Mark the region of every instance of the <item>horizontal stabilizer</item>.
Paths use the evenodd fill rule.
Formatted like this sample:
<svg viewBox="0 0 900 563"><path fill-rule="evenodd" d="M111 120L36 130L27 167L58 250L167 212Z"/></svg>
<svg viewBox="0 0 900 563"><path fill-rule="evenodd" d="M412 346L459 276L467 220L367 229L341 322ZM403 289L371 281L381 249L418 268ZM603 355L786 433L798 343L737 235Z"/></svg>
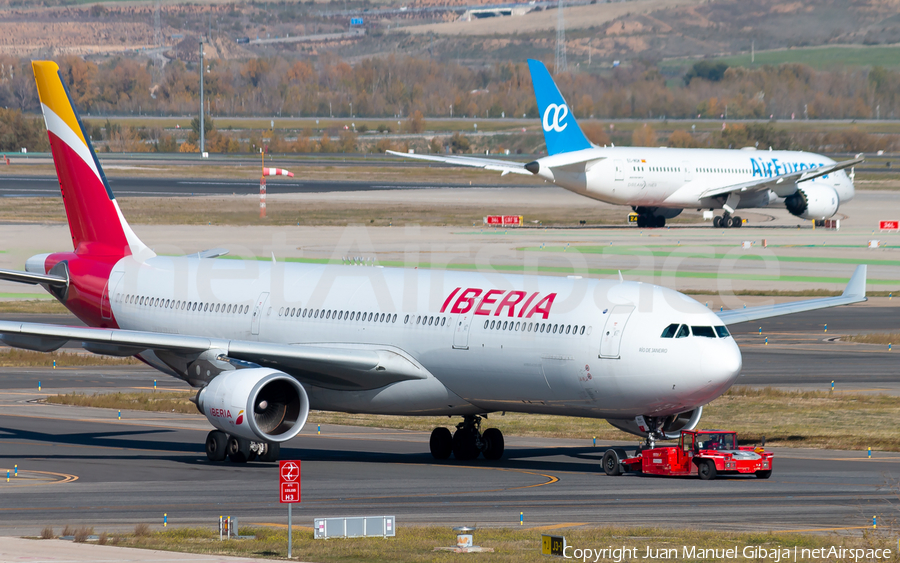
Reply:
<svg viewBox="0 0 900 563"><path fill-rule="evenodd" d="M40 274L29 272L25 272L10 270L0 270L0 280L9 281L33 285L41 284L45 284L51 287L64 288L68 286L69 282L67 278L55 275Z"/></svg>

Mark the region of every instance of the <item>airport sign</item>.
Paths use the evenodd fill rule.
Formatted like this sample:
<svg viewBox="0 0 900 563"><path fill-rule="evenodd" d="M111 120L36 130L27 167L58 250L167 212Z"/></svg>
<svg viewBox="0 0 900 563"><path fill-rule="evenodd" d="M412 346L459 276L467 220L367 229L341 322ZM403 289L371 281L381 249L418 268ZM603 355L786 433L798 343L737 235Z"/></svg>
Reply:
<svg viewBox="0 0 900 563"><path fill-rule="evenodd" d="M279 481L280 503L297 503L301 502L300 460L290 461L283 460L279 462Z"/></svg>
<svg viewBox="0 0 900 563"><path fill-rule="evenodd" d="M564 556L566 544L565 536L542 535L541 551L543 555Z"/></svg>
<svg viewBox="0 0 900 563"><path fill-rule="evenodd" d="M900 221L894 220L883 220L879 222L879 229L882 231L895 231L900 230Z"/></svg>

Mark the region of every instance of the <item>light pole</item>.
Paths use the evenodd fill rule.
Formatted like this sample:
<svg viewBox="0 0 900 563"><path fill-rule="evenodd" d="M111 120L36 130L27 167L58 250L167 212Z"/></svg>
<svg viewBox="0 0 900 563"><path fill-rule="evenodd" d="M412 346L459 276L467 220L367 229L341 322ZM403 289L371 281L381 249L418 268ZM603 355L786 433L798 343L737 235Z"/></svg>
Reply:
<svg viewBox="0 0 900 563"><path fill-rule="evenodd" d="M204 75L203 48L203 40L201 36L200 43L200 109L200 148L199 146L201 157L205 151L205 129L204 106Z"/></svg>

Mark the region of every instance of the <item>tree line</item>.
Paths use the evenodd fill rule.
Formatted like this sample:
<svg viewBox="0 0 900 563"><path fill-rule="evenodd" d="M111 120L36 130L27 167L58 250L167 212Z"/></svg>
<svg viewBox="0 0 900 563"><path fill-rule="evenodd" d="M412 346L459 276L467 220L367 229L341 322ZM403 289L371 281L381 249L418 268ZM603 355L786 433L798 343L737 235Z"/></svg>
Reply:
<svg viewBox="0 0 900 563"><path fill-rule="evenodd" d="M479 68L395 55L363 60L353 65L326 52L315 60L296 60L280 57L243 60L209 60L204 78L210 117L241 116L378 117L406 119L411 133L422 129L428 117L538 117L527 63L508 63ZM847 119L900 118L900 72L884 68L820 71L796 63L750 69L700 61L676 81L656 66L639 62L600 73L562 73L554 78L578 118L634 118L652 120L695 118L759 119ZM121 57L99 63L68 55L58 60L65 83L82 115L190 115L199 109L199 78L197 65L175 60L160 68L152 61ZM22 145L38 151L46 142L41 123L21 114L40 112L29 60L0 55L0 117L0 151L18 150ZM675 146L739 146L743 143L825 150L822 146L865 151L863 147L892 148L897 139L851 132L789 134L774 139L769 129L729 127L718 136L694 136L681 130L674 138L660 139L639 130L631 144L667 142ZM107 140L109 150L196 149L196 139L177 139L134 129L96 128L97 139ZM342 150L357 146L351 134L331 133L324 144L301 133L294 142L272 139L272 143L295 152ZM208 142L214 152L252 150L253 141L212 130ZM601 127L594 127L587 135L600 144L611 141ZM431 148L459 150L463 143L458 139Z"/></svg>

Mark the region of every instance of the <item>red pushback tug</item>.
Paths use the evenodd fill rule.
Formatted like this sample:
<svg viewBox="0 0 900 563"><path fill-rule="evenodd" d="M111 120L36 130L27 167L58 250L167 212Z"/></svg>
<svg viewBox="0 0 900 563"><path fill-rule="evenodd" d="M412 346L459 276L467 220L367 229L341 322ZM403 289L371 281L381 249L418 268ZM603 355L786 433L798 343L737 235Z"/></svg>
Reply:
<svg viewBox="0 0 900 563"><path fill-rule="evenodd" d="M773 454L762 447L738 446L736 432L720 430L693 430L682 432L678 446L653 447L636 452L633 457L628 457L622 448L609 449L602 458L602 465L607 475L619 475L625 472L634 472L654 475L675 476L697 475L704 480L710 480L721 474L755 474L758 478L767 479L771 476Z"/></svg>

